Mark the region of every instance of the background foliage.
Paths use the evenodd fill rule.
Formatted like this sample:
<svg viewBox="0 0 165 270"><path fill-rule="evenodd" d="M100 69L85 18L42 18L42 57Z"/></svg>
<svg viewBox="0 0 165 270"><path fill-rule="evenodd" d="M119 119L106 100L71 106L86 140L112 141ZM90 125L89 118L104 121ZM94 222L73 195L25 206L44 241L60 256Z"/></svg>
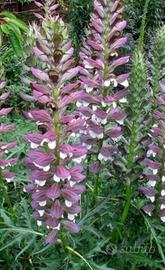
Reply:
<svg viewBox="0 0 165 270"><path fill-rule="evenodd" d="M73 41L73 43L76 49L77 54L81 45L82 39L82 37L85 33L85 29L87 26L89 22L90 18L90 14L92 10L92 0L83 0L85 1L77 0L71 0L69 1L68 16L68 20L70 24L71 28L71 30L70 35Z"/></svg>

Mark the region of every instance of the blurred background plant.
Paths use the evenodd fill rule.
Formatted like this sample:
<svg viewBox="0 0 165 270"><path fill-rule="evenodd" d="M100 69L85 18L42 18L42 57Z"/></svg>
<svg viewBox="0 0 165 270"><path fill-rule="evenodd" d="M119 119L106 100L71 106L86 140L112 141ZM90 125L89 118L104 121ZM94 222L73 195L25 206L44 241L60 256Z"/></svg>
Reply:
<svg viewBox="0 0 165 270"><path fill-rule="evenodd" d="M92 10L93 2L92 0L82 0L84 1L78 0L71 0L69 1L68 10L68 21L70 25L70 36L72 39L74 46L76 50L76 54L78 54L82 42L82 38L85 34L85 30L88 26L88 24L90 19L90 15Z"/></svg>
<svg viewBox="0 0 165 270"><path fill-rule="evenodd" d="M32 0L18 0L18 2L22 4L23 6L23 4L27 4L32 2Z"/></svg>
<svg viewBox="0 0 165 270"><path fill-rule="evenodd" d="M27 31L27 27L25 23L13 14L9 12L5 11L0 13L0 48L5 40L3 39L7 37L15 53L18 57L21 57L23 53L23 33Z"/></svg>
<svg viewBox="0 0 165 270"><path fill-rule="evenodd" d="M163 19L165 7L165 3L164 0L125 0L125 18L126 16L128 22L127 31L132 37L135 42L139 37L141 33L141 23L143 19L144 21L145 33L145 44L147 45L150 40L153 36L153 31L155 30L163 24Z"/></svg>
<svg viewBox="0 0 165 270"><path fill-rule="evenodd" d="M128 23L128 26L127 31L131 33L135 39L137 39L140 33L140 31L141 21L144 14L144 8L146 4L147 0L125 0L125 4L126 10L125 15L127 19ZM163 9L165 6L164 0L149 0L148 3L146 13L146 20L145 25L147 33L148 31L150 32L161 25L163 23L162 20L161 16L163 12Z"/></svg>

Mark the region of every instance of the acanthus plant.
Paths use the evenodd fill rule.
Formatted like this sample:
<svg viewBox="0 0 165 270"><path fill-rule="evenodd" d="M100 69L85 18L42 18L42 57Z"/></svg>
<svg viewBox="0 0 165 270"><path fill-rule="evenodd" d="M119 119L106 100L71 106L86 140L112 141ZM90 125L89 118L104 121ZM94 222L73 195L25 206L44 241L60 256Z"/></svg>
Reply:
<svg viewBox="0 0 165 270"><path fill-rule="evenodd" d="M79 231L79 225L75 223L76 216L80 213L81 209L80 204L81 195L85 189L84 185L80 184L85 177L83 174L82 160L86 157L87 149L78 142L71 143L71 138L73 134L78 133L83 128L85 121L79 118L79 114L71 110L74 102L82 96L82 91L76 90L79 86L79 82L73 79L79 74L79 67L74 67L73 49L72 45L67 36L67 30L64 26L64 24L60 18L54 14L58 5L54 5L52 1L47 1L46 5L47 9L47 16L43 18L42 24L37 35L37 45L34 49L34 53L39 60L41 69L32 67L31 72L35 79L31 84L33 95L32 97L24 94L21 96L26 99L33 102L35 107L31 112L25 112L25 115L31 120L35 121L40 133L27 134L26 139L31 148L25 161L26 166L31 170L29 176L32 184L25 186L25 190L31 194L32 200L32 206L34 210L33 216L37 221L38 226L45 225L49 231L46 239L46 243L51 244L56 243L59 238L63 239L63 231L67 230L76 233ZM40 8L44 8L42 3L40 3Z"/></svg>
<svg viewBox="0 0 165 270"><path fill-rule="evenodd" d="M165 131L164 133L165 125L165 84L162 80L164 76L163 72L165 65L164 66L165 54L164 46L165 38L165 27L163 26L159 31L157 35L155 43L153 49L153 56L152 79L153 77L152 86L151 104L150 115L150 125L151 127L148 134L149 138L149 142L147 145L147 153L146 158L144 162L144 170L143 177L147 180L146 185L140 187L140 189L147 199L147 201L143 208L143 209L149 216L154 215L159 216L162 221L165 222Z"/></svg>
<svg viewBox="0 0 165 270"><path fill-rule="evenodd" d="M128 216L132 200L133 198L136 202L137 197L137 193L139 182L143 172L143 165L146 149L146 141L148 129L148 116L149 112L148 103L150 106L147 84L146 68L144 60L144 55L140 50L136 50L134 54L132 66L129 79L129 85L127 99L128 101L126 110L127 114L127 121L125 124L124 143L122 146L122 152L116 164L119 167L118 172L118 177L124 180L126 197L125 195L125 204L122 213L121 220L121 224L125 224Z"/></svg>
<svg viewBox="0 0 165 270"><path fill-rule="evenodd" d="M82 119L85 119L86 125L82 131L81 143L88 148L89 156L92 156L92 161L89 165L91 171L98 174L95 184L95 196L97 196L99 184L99 172L102 164L108 161L108 163L113 161L114 157L118 151L118 142L121 140L123 132L123 126L126 115L122 108L127 101L126 97L128 84L128 73L121 72L123 66L129 62L129 56L120 56L121 49L127 44L127 37L123 37L122 34L127 24L123 17L124 5L122 0L113 1L99 0L94 0L94 11L91 18L90 29L86 39L84 39L80 54L81 74L80 78L81 82L81 86L84 92L83 97L76 103Z"/></svg>
<svg viewBox="0 0 165 270"><path fill-rule="evenodd" d="M4 104L7 98L9 97L10 93L5 90L7 83L5 80L5 77L3 67L1 63L0 82L0 133L1 137L0 144L0 186L2 189L4 197L5 202L8 204L9 208L11 208L11 204L10 199L7 192L6 187L5 180L8 184L9 183L13 182L15 175L15 174L8 169L14 166L15 166L17 162L17 158L12 158L8 155L11 150L16 147L16 141L10 142L6 142L4 139L5 134L10 132L15 128L15 124L11 124L5 125L3 119L8 116L8 115L12 110L12 108L7 107L6 108Z"/></svg>

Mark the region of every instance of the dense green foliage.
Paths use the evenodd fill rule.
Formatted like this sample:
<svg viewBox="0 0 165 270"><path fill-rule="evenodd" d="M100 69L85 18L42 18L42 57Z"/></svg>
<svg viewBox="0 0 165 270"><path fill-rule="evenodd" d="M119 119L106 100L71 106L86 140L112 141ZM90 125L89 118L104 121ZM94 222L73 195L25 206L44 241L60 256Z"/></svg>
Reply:
<svg viewBox="0 0 165 270"><path fill-rule="evenodd" d="M70 36L72 37L73 43L75 47L77 52L78 52L81 45L82 39L82 37L85 33L85 29L88 25L90 18L90 14L92 10L92 0L83 0L85 1L77 0L70 0L69 3L68 16L69 22L71 26L71 31Z"/></svg>
<svg viewBox="0 0 165 270"><path fill-rule="evenodd" d="M139 36L140 32L141 21L144 15L146 17L145 26L147 30L147 31L151 31L162 24L161 17L162 12L164 5L164 1L162 0L136 0L125 0L126 8L126 17L128 21L128 32L131 32L136 39ZM146 15L145 14L144 13L144 9L147 2L148 2L148 6L146 11Z"/></svg>
<svg viewBox="0 0 165 270"><path fill-rule="evenodd" d="M15 15L9 12L1 12L0 15L0 46L2 46L3 42L4 36L7 36L14 51L17 55L18 56L22 56L23 50L23 37L22 33L25 32L26 32L27 28L26 24L15 16Z"/></svg>
<svg viewBox="0 0 165 270"><path fill-rule="evenodd" d="M18 0L18 3L19 1L22 5L26 3L29 3L33 0Z"/></svg>

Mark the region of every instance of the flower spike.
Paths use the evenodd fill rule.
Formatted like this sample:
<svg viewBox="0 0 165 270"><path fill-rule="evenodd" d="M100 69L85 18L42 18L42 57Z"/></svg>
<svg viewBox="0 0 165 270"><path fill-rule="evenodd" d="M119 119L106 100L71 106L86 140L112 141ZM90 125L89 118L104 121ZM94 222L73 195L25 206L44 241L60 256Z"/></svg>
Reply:
<svg viewBox="0 0 165 270"><path fill-rule="evenodd" d="M31 194L32 200L32 206L34 210L33 216L37 221L38 226L44 225L49 230L46 240L46 244L54 244L60 238L60 234L63 229L74 233L78 233L80 229L78 224L74 222L81 209L80 204L81 195L86 188L80 183L84 180L83 169L81 162L86 157L87 149L77 141L70 143L71 135L75 136L84 125L85 121L80 119L78 113L74 112L68 112L68 107L84 94L78 88L80 84L76 79L79 72L79 67L74 67L73 48L71 43L67 38L67 32L61 19L57 16L52 14L56 8L49 2L49 10L47 10L47 14L44 18L40 29L37 35L37 46L34 51L36 56L40 61L40 68L31 67L31 72L35 79L31 84L35 108L30 112L24 112L25 116L36 123L40 133L27 134L25 139L30 145L31 149L28 154L24 164L30 169L29 178L33 184L25 186L25 191ZM39 108L36 107L39 103Z"/></svg>
<svg viewBox="0 0 165 270"><path fill-rule="evenodd" d="M81 75L81 87L84 92L84 94L77 103L78 108L82 119L86 120L86 128L81 131L82 134L81 139L83 145L89 149L89 153L94 153L97 162L112 161L117 151L116 145L120 139L121 140L123 131L122 128L126 115L121 108L122 103L128 102L126 98L128 83L128 73L124 73L119 75L118 68L128 63L129 59L129 56L119 57L119 51L127 42L127 38L121 36L126 24L122 17L124 11L123 0L112 1L94 0L94 11L91 20L91 29L84 40L80 53Z"/></svg>

